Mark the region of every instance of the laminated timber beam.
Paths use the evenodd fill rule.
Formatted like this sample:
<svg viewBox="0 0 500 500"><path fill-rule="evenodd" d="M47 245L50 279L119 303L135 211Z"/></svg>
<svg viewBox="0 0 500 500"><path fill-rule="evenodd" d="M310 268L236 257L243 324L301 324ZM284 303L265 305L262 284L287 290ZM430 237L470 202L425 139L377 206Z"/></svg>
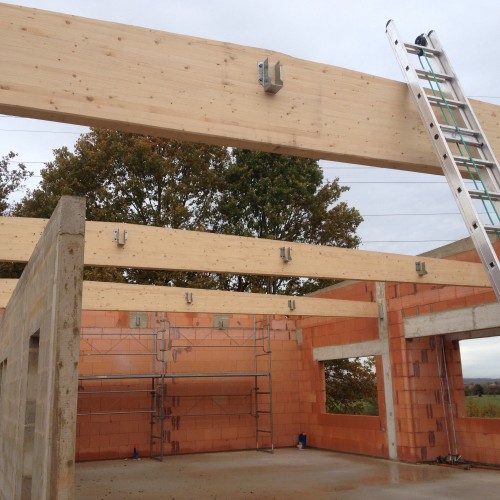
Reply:
<svg viewBox="0 0 500 500"><path fill-rule="evenodd" d="M279 241L155 227L104 222L86 222L84 265L220 273L332 279L347 279L466 286L489 287L490 283L482 265L476 263L366 251ZM2 217L0 221L0 261L27 262L46 223L45 219ZM127 231L128 239L125 245L117 245L114 239L115 229ZM416 272L415 260L425 260L427 274L421 276ZM282 247L290 250L292 259L286 263L279 255Z"/></svg>
<svg viewBox="0 0 500 500"><path fill-rule="evenodd" d="M301 60L271 51L179 35L5 4L0 4L0 113L114 129L177 139L240 147L300 156L438 174L442 174L428 138L405 84L337 67ZM500 155L500 107L474 100L473 106L494 150ZM283 65L284 87L275 95L266 94L257 80L257 64L269 57L271 65L280 60Z"/></svg>
<svg viewBox="0 0 500 500"><path fill-rule="evenodd" d="M316 298L217 291L160 286L124 284L86 281L83 286L82 308L86 310L105 311L159 311L166 310L170 312L261 314L275 314L291 316L311 315L316 316L336 317L340 316L349 317L378 318L378 305L373 302ZM0 284L0 308L5 308L18 280L12 279L1 279ZM294 301L291 309L289 301Z"/></svg>

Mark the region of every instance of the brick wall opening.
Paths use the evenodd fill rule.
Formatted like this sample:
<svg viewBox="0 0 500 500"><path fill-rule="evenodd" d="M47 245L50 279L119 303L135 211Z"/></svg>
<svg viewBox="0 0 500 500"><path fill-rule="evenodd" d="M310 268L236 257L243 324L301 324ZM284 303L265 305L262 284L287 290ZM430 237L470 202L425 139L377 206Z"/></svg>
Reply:
<svg viewBox="0 0 500 500"><path fill-rule="evenodd" d="M469 418L500 418L500 367L493 370L489 367L500 357L500 349L497 338L482 338L480 339L463 340L459 342L462 362L463 383L465 400L465 416Z"/></svg>
<svg viewBox="0 0 500 500"><path fill-rule="evenodd" d="M374 355L366 357L348 358L324 361L326 400L325 404L326 412L335 414L368 415L379 416L376 364Z"/></svg>
<svg viewBox="0 0 500 500"><path fill-rule="evenodd" d="M32 490L33 452L34 454L35 432L36 416L37 412L38 378L39 351L40 343L40 334L39 330L29 337L28 368L28 373L26 390L25 411L24 436L23 445L23 469L22 484L23 498L31 498Z"/></svg>

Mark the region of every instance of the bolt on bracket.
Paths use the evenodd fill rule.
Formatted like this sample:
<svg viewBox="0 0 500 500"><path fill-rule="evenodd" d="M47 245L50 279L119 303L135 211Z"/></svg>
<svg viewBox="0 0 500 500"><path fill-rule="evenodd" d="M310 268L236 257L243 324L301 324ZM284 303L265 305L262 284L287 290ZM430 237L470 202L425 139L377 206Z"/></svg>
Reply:
<svg viewBox="0 0 500 500"><path fill-rule="evenodd" d="M280 247L280 258L286 263L292 260L292 251L291 247Z"/></svg>
<svg viewBox="0 0 500 500"><path fill-rule="evenodd" d="M275 94L283 87L283 83L281 75L281 70L282 66L279 60L274 66L275 74L275 80L273 84L272 79L269 74L269 62L267 57L266 60L258 63L258 79L260 83L263 87L265 92Z"/></svg>
<svg viewBox="0 0 500 500"><path fill-rule="evenodd" d="M193 303L193 293L187 292L185 294L185 299L188 305Z"/></svg>
<svg viewBox="0 0 500 500"><path fill-rule="evenodd" d="M292 311L296 309L296 307L295 300L291 299L289 300L288 301L288 308Z"/></svg>
<svg viewBox="0 0 500 500"><path fill-rule="evenodd" d="M427 272L426 268L425 263L424 261L417 261L415 264L417 274L420 276L423 276L428 273Z"/></svg>
<svg viewBox="0 0 500 500"><path fill-rule="evenodd" d="M120 233L120 229L115 229L114 232L114 240L117 244L119 246L125 246L126 243L128 239L128 233L125 229L121 232Z"/></svg>

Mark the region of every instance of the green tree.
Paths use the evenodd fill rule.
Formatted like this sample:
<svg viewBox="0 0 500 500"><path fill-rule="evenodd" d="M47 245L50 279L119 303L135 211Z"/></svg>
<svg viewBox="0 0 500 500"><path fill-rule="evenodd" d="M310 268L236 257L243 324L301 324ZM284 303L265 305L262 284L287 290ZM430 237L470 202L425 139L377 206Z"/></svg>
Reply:
<svg viewBox="0 0 500 500"><path fill-rule="evenodd" d="M339 201L341 194L350 188L339 185L338 178L330 182L324 182L323 172L317 161L283 155L235 149L233 153L233 162L228 166L216 209L213 213L211 228L215 232L245 236L351 248L358 246L360 241L355 232L362 220L358 211ZM294 294L308 292L330 283L323 281L272 277L226 276L221 279L221 288L242 291Z"/></svg>
<svg viewBox="0 0 500 500"><path fill-rule="evenodd" d="M226 148L188 143L103 129L91 129L89 133L81 135L75 144L74 153L64 147L54 151L55 157L41 172L42 180L38 188L28 194L17 207L15 215L49 218L62 195L85 196L87 201L87 220L125 222L138 224L202 230L206 228L224 172L230 159ZM192 273L188 274L131 269L125 271L113 268L86 268L85 279L185 286L189 282L204 286L211 285L211 276Z"/></svg>
<svg viewBox="0 0 500 500"><path fill-rule="evenodd" d="M66 194L87 197L87 220L112 221L178 228L203 229L213 208L214 201L220 181L229 161L229 156L226 148L181 142L103 129L92 129L89 133L83 135L76 141L74 154L65 147L54 151L55 157L41 172L42 180L39 187L26 197L16 211L18 215L49 217L61 196Z"/></svg>
<svg viewBox="0 0 500 500"><path fill-rule="evenodd" d="M484 394L484 390L483 386L479 384L475 384L473 388L473 394L479 397L480 397Z"/></svg>
<svg viewBox="0 0 500 500"><path fill-rule="evenodd" d="M362 219L358 211L339 201L340 195L349 188L339 186L337 179L326 183L317 161L273 154L187 143L100 129L92 129L77 140L74 153L65 148L55 150L55 159L43 169L41 185L26 196L16 210L16 216L49 217L62 194L87 196L87 220L103 220L209 231L228 234L355 248L360 242L355 232ZM146 284L207 287L230 290L293 294L311 291L327 283L316 280L273 278L139 270L119 271L111 269L86 269L86 279L121 280Z"/></svg>
<svg viewBox="0 0 500 500"><path fill-rule="evenodd" d="M17 168L11 168L10 165L12 161L17 155L10 151L8 154L0 158L0 215L9 215L11 211L11 205L9 198L13 193L22 188L26 180L32 174L26 168L24 164L18 164Z"/></svg>
<svg viewBox="0 0 500 500"><path fill-rule="evenodd" d="M378 415L378 401L376 380L375 361L373 356L366 358L359 358L332 360L324 361L326 398L326 408L328 413L355 414L361 414Z"/></svg>
<svg viewBox="0 0 500 500"><path fill-rule="evenodd" d="M11 164L17 155L10 151L8 154L0 158L0 216L7 216L11 215L13 208L11 198L12 194L23 189L26 181L32 174L27 169L24 164L18 164L17 167L12 167ZM0 262L0 277L5 278L17 278L21 273L25 265L5 262Z"/></svg>

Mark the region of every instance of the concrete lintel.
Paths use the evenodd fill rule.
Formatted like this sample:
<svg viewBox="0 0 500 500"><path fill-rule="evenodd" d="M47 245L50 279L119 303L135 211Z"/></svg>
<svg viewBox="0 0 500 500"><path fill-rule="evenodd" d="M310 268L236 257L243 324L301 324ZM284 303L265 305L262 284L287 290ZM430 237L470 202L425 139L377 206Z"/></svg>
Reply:
<svg viewBox="0 0 500 500"><path fill-rule="evenodd" d="M445 336L446 340L451 341L455 341L471 339L484 338L498 336L500 336L500 327L495 328L479 330L462 332L448 334Z"/></svg>
<svg viewBox="0 0 500 500"><path fill-rule="evenodd" d="M344 345L333 345L321 347L317 347L313 349L313 359L316 361L321 361L348 358L381 355L383 352L383 345L380 340L374 340Z"/></svg>
<svg viewBox="0 0 500 500"><path fill-rule="evenodd" d="M405 318L404 322L405 338L415 338L435 335L458 334L457 341L459 336L464 334L464 338L480 338L495 335L493 331L500 328L500 303L489 303L480 305L428 314Z"/></svg>

